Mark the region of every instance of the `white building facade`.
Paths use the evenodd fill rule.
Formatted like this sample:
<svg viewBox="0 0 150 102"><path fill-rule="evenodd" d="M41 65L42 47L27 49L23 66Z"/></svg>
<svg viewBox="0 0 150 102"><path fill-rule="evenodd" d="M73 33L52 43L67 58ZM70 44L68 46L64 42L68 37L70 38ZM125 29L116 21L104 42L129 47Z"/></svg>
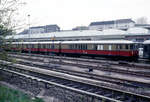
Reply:
<svg viewBox="0 0 150 102"><path fill-rule="evenodd" d="M120 29L124 30L125 29L126 30L127 29L135 26L135 22L133 20L129 19L121 19L117 20L107 21L97 22L93 22L89 25L89 29L92 30L97 30L112 29Z"/></svg>

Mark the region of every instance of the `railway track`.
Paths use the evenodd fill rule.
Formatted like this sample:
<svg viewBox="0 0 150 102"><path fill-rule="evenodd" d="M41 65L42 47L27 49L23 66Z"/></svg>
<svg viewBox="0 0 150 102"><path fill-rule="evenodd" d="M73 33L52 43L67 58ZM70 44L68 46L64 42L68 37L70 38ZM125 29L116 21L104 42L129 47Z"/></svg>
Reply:
<svg viewBox="0 0 150 102"><path fill-rule="evenodd" d="M119 90L114 88L109 88L105 86L104 82L102 86L99 81L89 79L77 76L69 75L70 74L65 74L60 72L52 71L35 67L28 66L19 64L14 64L12 65L8 63L10 62L4 62L3 60L3 65L4 63L11 66L12 68L1 69L1 70L6 71L10 73L12 73L26 77L31 77L34 79L42 81L49 83L54 84L60 87L68 88L68 89L80 92L86 94L93 95L93 96L106 99L106 101L111 102L148 102L150 101L150 97L133 93ZM23 70L27 71L29 72L24 72Z"/></svg>
<svg viewBox="0 0 150 102"><path fill-rule="evenodd" d="M61 57L55 56L57 57L51 56L45 56L37 55L31 56L33 57L26 55L28 56L24 55L9 55L13 57L29 60L32 61L36 61L34 60L41 62L50 63L61 64L65 65L78 66L84 68L94 69L99 70L105 71L114 72L125 74L136 75L134 76L150 77L150 67L149 65L145 66L147 65L141 66L143 65L136 66L133 63L127 64L119 62L114 62L116 63L109 61L95 61L84 59L81 60L80 58Z"/></svg>
<svg viewBox="0 0 150 102"><path fill-rule="evenodd" d="M129 72L124 72L127 70L123 70L119 68L119 69L120 70L116 71L117 68L112 69L107 67L104 67L104 66L100 68L99 67L95 67L95 69L93 66L81 65L81 62L77 64L73 64L66 63L66 60L65 63L66 64L62 63L63 61L64 60L60 61L56 59L52 60L50 60L51 64L49 66L49 62L47 63L42 62L46 59L41 58L41 59L37 57L31 57L30 55L30 58L25 56L24 57L22 56L20 57L15 55L15 56L12 57L22 58L23 59L19 59L17 60L21 63L19 64L31 65L32 62L32 66L40 67L45 68L51 70L59 71L62 72L74 75L90 78L95 79L100 81L109 82L112 84L113 83L118 85L118 87L121 86L132 87L132 88L134 87L137 91L137 88L141 88L145 87L146 88L150 87L149 82L144 83L144 82L137 80L122 79L117 77L115 78L110 75L100 75L93 73L89 73L88 70L89 66L90 68L93 67L95 71L96 70L107 71L107 74L111 74L122 73L127 75L125 76L132 75L130 74L135 75L136 75L137 78L137 74L139 79L143 79L146 78L147 80L147 76L149 76L149 74L147 75L143 75L143 73L135 74L131 70L129 74ZM70 67L75 66L77 65L77 67L73 67L73 69L69 68ZM62 65L68 65L66 66L61 66L60 68L60 64ZM81 67L80 69L78 68L79 66ZM109 73L110 71L114 73ZM84 71L81 70L84 69ZM47 59L46 60L47 62ZM69 65L71 66L68 66ZM77 70L74 70L75 69ZM81 71L78 71L79 70Z"/></svg>
<svg viewBox="0 0 150 102"><path fill-rule="evenodd" d="M115 60L113 60L109 58L110 59L106 58L100 57L93 59L94 58L84 56L84 58L82 57L83 58L74 57L60 56L62 55L58 56L51 54L50 55L46 54L35 54L31 53L33 54L25 53L20 53L12 52L14 53L9 53L12 54L22 55L29 56L35 56L39 57L38 56L43 58L47 58L60 59L66 59L70 60L79 61L90 62L98 64L98 63L102 64L103 63L108 63L112 65L116 65L125 66L133 67L134 68L139 67L143 69L145 69L150 68L150 61L145 59L138 59L140 60L136 62L136 61L131 62L131 61Z"/></svg>

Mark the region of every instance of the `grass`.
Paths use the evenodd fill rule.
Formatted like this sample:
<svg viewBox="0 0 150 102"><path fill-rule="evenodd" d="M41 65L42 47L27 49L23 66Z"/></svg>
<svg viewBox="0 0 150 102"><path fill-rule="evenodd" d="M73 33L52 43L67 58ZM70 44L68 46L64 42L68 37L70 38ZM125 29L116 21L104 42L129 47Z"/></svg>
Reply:
<svg viewBox="0 0 150 102"><path fill-rule="evenodd" d="M23 93L19 91L8 88L4 86L1 86L0 84L0 102L45 102L43 100L38 98L32 99L26 94Z"/></svg>

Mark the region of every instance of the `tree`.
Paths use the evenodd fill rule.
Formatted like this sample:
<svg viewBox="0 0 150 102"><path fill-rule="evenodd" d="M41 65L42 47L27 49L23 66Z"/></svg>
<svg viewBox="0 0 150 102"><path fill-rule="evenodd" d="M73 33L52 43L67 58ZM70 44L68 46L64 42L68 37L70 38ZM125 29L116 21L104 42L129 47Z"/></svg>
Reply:
<svg viewBox="0 0 150 102"><path fill-rule="evenodd" d="M8 58L4 48L6 44L5 37L8 35L14 34L12 33L16 31L13 30L16 29L17 25L16 24L18 23L14 22L15 18L15 16L16 16L18 12L17 12L20 6L23 6L21 5L26 4L20 0L0 0L0 58L2 59L6 59Z"/></svg>
<svg viewBox="0 0 150 102"><path fill-rule="evenodd" d="M136 22L138 24L147 24L148 22L148 21L147 17L141 17L137 19Z"/></svg>
<svg viewBox="0 0 150 102"><path fill-rule="evenodd" d="M5 50L5 43L6 45L5 37L8 35L12 34L12 30L8 29L2 25L0 25L0 59L5 60L9 59L8 58L7 53Z"/></svg>
<svg viewBox="0 0 150 102"><path fill-rule="evenodd" d="M10 29L13 29L17 26L15 24L17 23L14 23L15 19L14 20L15 16L19 13L17 12L19 8L19 7L25 4L25 3L20 0L0 0L0 25L2 25Z"/></svg>

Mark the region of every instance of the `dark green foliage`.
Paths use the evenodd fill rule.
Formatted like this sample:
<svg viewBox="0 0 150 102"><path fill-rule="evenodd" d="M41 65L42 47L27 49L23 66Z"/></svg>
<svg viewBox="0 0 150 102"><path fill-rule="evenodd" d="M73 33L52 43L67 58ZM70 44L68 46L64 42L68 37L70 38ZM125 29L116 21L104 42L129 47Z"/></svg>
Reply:
<svg viewBox="0 0 150 102"><path fill-rule="evenodd" d="M27 95L19 91L8 88L0 85L0 102L45 102L43 100L38 98L34 99L32 99Z"/></svg>
<svg viewBox="0 0 150 102"><path fill-rule="evenodd" d="M2 25L0 25L0 36L6 37L4 36L11 35L12 34L12 30L7 28Z"/></svg>
<svg viewBox="0 0 150 102"><path fill-rule="evenodd" d="M36 98L32 101L35 102L45 102L43 100L39 98Z"/></svg>
<svg viewBox="0 0 150 102"><path fill-rule="evenodd" d="M0 59L7 60L8 59L7 54L7 52L5 50L6 44L5 37L10 34L12 34L12 30L10 30L5 27L1 25L0 26Z"/></svg>

